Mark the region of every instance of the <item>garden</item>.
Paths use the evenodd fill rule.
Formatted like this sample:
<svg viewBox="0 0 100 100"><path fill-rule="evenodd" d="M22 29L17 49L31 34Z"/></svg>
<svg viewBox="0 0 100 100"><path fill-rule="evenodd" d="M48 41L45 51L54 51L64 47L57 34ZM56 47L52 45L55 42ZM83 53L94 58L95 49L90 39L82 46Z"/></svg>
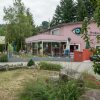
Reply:
<svg viewBox="0 0 100 100"><path fill-rule="evenodd" d="M41 62L38 64L37 65L34 61L30 60L27 65L27 66L20 65L11 67L13 65L9 66L8 66L7 70L1 70L0 75L0 96L1 100L80 100L81 96L87 92L87 91L95 89L100 89L100 81L98 80L93 76L87 73L83 73L81 74L81 78L74 79L68 76L74 73L72 69L71 73L70 70L67 75L64 74L60 75L61 73L62 66L57 64L45 62ZM82 100L84 100L83 98ZM19 68L16 68L17 67Z"/></svg>

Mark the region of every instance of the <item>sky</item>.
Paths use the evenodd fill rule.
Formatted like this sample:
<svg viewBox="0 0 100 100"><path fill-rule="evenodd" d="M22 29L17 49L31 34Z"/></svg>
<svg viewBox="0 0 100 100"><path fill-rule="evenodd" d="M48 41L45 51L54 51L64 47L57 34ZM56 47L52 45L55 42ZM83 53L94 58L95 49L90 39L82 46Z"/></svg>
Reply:
<svg viewBox="0 0 100 100"><path fill-rule="evenodd" d="M22 1L25 5L26 8L30 8L31 13L33 14L33 18L35 22L36 25L40 25L42 22L43 21L50 21L52 18L54 14L56 7L60 2L60 0L22 0ZM0 24L3 24L4 23L3 18L4 14L3 9L5 6L6 8L13 5L13 1L15 0L0 0Z"/></svg>

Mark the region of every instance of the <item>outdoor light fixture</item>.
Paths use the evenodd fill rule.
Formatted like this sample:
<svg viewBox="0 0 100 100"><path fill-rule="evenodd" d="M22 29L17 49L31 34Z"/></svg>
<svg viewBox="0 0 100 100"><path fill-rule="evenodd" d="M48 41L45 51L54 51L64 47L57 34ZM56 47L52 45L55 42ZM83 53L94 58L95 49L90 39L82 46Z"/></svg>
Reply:
<svg viewBox="0 0 100 100"><path fill-rule="evenodd" d="M68 42L71 42L71 38L69 36L68 38Z"/></svg>

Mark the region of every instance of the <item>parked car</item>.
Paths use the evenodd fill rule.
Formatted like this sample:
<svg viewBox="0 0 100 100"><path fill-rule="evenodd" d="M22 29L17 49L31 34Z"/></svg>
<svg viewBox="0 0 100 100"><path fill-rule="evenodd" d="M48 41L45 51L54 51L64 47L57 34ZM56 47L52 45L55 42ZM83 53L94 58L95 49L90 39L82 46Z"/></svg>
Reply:
<svg viewBox="0 0 100 100"><path fill-rule="evenodd" d="M90 58L91 61L100 61L100 55L92 55Z"/></svg>

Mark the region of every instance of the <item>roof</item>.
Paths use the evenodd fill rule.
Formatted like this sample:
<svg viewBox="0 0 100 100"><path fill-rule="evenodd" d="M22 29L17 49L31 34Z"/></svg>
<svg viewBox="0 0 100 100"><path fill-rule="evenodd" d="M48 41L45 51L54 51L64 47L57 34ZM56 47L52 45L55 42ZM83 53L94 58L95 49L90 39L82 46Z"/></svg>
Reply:
<svg viewBox="0 0 100 100"><path fill-rule="evenodd" d="M43 34L41 34L27 38L25 39L26 43L38 42L42 41L47 42L66 42L68 37L66 35L62 34L63 35L57 35L47 34L44 32L48 32L53 29L60 28L66 26L80 24L82 24L82 22L76 22L72 23L66 23L60 24L56 26L42 32L39 32ZM74 40L73 39L73 41L74 41ZM76 41L76 40L75 39L75 41Z"/></svg>
<svg viewBox="0 0 100 100"><path fill-rule="evenodd" d="M72 25L77 24L82 24L82 22L70 22L68 23L62 23L55 26L51 27L50 28L39 32L40 34L51 30L56 28L60 28L64 26Z"/></svg>
<svg viewBox="0 0 100 100"><path fill-rule="evenodd" d="M27 38L26 37L26 41L25 39L26 43L38 42L42 41L47 42L56 42L65 41L63 42L67 41L67 37L66 37L62 35L57 36L59 35L51 35L41 34L39 35L38 35Z"/></svg>
<svg viewBox="0 0 100 100"><path fill-rule="evenodd" d="M80 21L82 22L73 22L65 23L61 23L55 26L51 27L50 28L39 32L40 34L51 30L56 28L60 28L64 26L73 25L78 24L82 24L84 22ZM91 20L90 23L95 22L94 20Z"/></svg>

